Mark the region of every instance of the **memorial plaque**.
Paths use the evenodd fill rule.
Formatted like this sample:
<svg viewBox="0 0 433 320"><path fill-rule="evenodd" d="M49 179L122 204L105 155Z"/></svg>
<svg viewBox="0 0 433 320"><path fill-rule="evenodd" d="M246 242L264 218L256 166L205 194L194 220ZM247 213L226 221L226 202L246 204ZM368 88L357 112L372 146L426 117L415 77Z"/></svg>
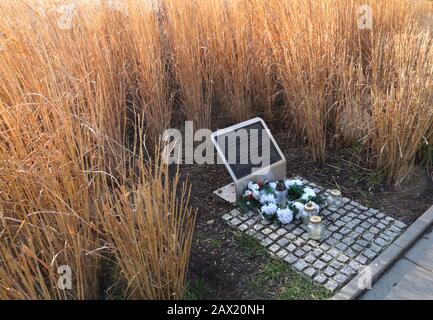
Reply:
<svg viewBox="0 0 433 320"><path fill-rule="evenodd" d="M211 139L220 157L223 161L231 176L235 184L236 192L236 197L238 200L249 181L267 180L276 180L286 178L286 159L279 148L264 121L260 118L255 118L224 129L218 130L212 134Z"/></svg>

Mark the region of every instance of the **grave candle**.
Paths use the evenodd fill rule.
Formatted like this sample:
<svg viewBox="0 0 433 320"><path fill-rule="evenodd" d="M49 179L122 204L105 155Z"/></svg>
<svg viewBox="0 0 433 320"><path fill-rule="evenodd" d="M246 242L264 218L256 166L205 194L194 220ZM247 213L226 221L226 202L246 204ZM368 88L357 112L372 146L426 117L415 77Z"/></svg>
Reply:
<svg viewBox="0 0 433 320"><path fill-rule="evenodd" d="M310 202L308 202L308 203L304 205L304 207L301 217L303 221L303 223L307 225L309 223L310 217L319 215L318 214L318 211L315 206L314 203Z"/></svg>
<svg viewBox="0 0 433 320"><path fill-rule="evenodd" d="M276 189L276 198L278 206L283 207L285 207L287 204L287 199L288 191L285 185L284 181L281 180L277 182Z"/></svg>
<svg viewBox="0 0 433 320"><path fill-rule="evenodd" d="M334 190L331 190L328 197L327 196L327 201L328 207L329 207L333 209L337 209L343 205L341 204L343 204L341 191L337 189L332 189Z"/></svg>
<svg viewBox="0 0 433 320"><path fill-rule="evenodd" d="M321 217L319 216L311 216L310 219L309 225L307 226L307 230L309 235L311 239L315 240L319 240L322 238L324 230Z"/></svg>

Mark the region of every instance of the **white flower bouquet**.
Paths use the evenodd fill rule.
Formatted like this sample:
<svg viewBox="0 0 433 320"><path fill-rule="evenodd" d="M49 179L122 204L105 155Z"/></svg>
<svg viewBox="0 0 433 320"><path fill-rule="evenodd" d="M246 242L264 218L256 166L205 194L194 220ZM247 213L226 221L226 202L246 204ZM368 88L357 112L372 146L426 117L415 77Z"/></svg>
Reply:
<svg viewBox="0 0 433 320"><path fill-rule="evenodd" d="M308 187L304 187L302 181L295 179L285 179L279 181L249 182L247 187L238 203L238 207L244 212L250 211L254 211L258 213L264 218L270 220L277 220L282 224L290 224L294 218L299 219L306 203L311 201L319 209L320 205L323 201L321 197L315 193L313 189ZM283 194L287 198L282 201L281 196Z"/></svg>

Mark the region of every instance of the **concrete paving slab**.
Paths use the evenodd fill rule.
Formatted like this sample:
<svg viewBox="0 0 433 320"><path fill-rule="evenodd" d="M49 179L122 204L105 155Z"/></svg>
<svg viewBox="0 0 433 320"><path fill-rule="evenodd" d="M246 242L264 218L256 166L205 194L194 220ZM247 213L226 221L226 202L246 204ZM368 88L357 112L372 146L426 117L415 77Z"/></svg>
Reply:
<svg viewBox="0 0 433 320"><path fill-rule="evenodd" d="M417 242L405 255L406 258L419 266L424 268L431 272L433 278L433 231L431 231L425 235L421 238Z"/></svg>
<svg viewBox="0 0 433 320"><path fill-rule="evenodd" d="M401 259L395 264L393 266L391 270L380 278L374 285L372 290L367 290L360 298L360 300L401 300L428 300L433 299L433 274L427 271L406 259Z"/></svg>

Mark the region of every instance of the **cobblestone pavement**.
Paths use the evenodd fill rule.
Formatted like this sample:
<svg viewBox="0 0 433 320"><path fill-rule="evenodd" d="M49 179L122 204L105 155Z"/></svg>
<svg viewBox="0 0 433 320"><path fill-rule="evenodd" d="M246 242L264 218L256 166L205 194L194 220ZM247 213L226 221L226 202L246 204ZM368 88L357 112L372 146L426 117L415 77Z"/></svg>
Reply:
<svg viewBox="0 0 433 320"><path fill-rule="evenodd" d="M404 223L372 208L369 208L347 198L343 198L344 205L336 210L325 208L320 211L326 231L323 239L319 242L309 238L306 228L299 219L287 225L283 225L264 220L256 213L241 214L237 208L223 215L223 219L231 226L246 234L254 237L260 241L262 245L266 247L272 255L289 263L294 269L324 286L329 290L334 291L341 287L351 279L377 256L402 233L406 227ZM326 197L329 190L325 190L319 186L299 177L305 185L314 189L316 193Z"/></svg>

